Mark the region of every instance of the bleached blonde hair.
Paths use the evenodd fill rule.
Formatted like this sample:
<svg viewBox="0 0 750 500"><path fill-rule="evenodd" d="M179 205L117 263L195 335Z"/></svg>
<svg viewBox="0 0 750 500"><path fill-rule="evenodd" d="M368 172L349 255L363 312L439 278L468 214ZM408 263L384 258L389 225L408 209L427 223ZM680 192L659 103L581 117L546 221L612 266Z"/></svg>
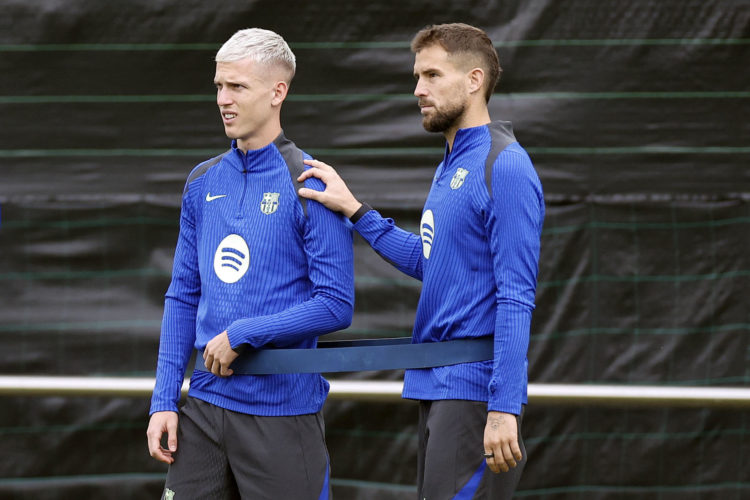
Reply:
<svg viewBox="0 0 750 500"><path fill-rule="evenodd" d="M295 56L283 38L275 32L259 28L250 28L238 31L222 45L215 57L215 62L232 62L248 58L260 64L279 67L284 71L287 83L291 82L296 70L296 60Z"/></svg>

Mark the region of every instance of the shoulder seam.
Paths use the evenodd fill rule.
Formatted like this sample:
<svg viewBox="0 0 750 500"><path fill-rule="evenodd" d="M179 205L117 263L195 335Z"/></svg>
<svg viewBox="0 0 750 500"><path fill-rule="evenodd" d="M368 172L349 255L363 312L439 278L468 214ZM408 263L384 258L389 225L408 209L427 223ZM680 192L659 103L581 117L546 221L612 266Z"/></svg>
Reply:
<svg viewBox="0 0 750 500"><path fill-rule="evenodd" d="M491 144L485 164L485 182L489 197L492 199L492 173L494 165L501 153L505 151L509 145L517 142L512 130L512 127L509 122L499 122L496 127L490 126L489 130L491 138Z"/></svg>
<svg viewBox="0 0 750 500"><path fill-rule="evenodd" d="M219 155L203 162L198 165L192 170L187 179L185 186L185 192L187 192L189 186L194 180L203 175L212 167L220 162L231 150L231 149Z"/></svg>
<svg viewBox="0 0 750 500"><path fill-rule="evenodd" d="M297 177L305 170L305 166L303 162L305 154L302 150L297 147L295 143L287 138L282 132L274 142L288 169L290 177L299 201L302 207L305 218L308 214L307 205L307 199L299 196L298 192L299 188L304 187L304 183L298 182Z"/></svg>

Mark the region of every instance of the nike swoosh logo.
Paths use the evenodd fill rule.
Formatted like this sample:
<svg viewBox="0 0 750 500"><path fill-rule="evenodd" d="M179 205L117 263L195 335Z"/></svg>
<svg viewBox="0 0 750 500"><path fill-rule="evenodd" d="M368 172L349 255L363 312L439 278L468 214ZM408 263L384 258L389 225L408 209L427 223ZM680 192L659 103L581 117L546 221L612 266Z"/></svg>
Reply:
<svg viewBox="0 0 750 500"><path fill-rule="evenodd" d="M228 196L226 195L219 195L211 196L210 193L207 193L206 198L205 197L206 202L210 202L219 198L222 198Z"/></svg>

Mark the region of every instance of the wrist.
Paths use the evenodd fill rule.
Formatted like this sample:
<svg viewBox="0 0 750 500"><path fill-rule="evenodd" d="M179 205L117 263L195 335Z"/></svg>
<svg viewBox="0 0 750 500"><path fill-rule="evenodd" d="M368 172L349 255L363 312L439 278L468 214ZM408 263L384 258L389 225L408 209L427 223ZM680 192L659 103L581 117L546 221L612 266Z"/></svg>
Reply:
<svg viewBox="0 0 750 500"><path fill-rule="evenodd" d="M352 197L351 201L347 201L345 205L341 211L344 216L350 218L359 210L362 205L359 201Z"/></svg>

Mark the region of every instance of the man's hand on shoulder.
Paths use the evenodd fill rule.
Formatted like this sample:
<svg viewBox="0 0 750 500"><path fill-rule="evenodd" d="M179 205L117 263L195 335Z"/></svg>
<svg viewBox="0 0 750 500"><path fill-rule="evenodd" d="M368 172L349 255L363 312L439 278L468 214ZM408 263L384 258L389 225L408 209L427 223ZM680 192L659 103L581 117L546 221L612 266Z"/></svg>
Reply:
<svg viewBox="0 0 750 500"><path fill-rule="evenodd" d="M341 177L337 173L334 168L318 160L305 160L304 163L312 167L304 171L298 178L298 182L304 182L304 180L314 177L318 178L326 184L325 192L303 187L299 189L299 195L303 197L316 201L322 204L332 211L339 212L348 218L355 214L362 204L354 197Z"/></svg>

